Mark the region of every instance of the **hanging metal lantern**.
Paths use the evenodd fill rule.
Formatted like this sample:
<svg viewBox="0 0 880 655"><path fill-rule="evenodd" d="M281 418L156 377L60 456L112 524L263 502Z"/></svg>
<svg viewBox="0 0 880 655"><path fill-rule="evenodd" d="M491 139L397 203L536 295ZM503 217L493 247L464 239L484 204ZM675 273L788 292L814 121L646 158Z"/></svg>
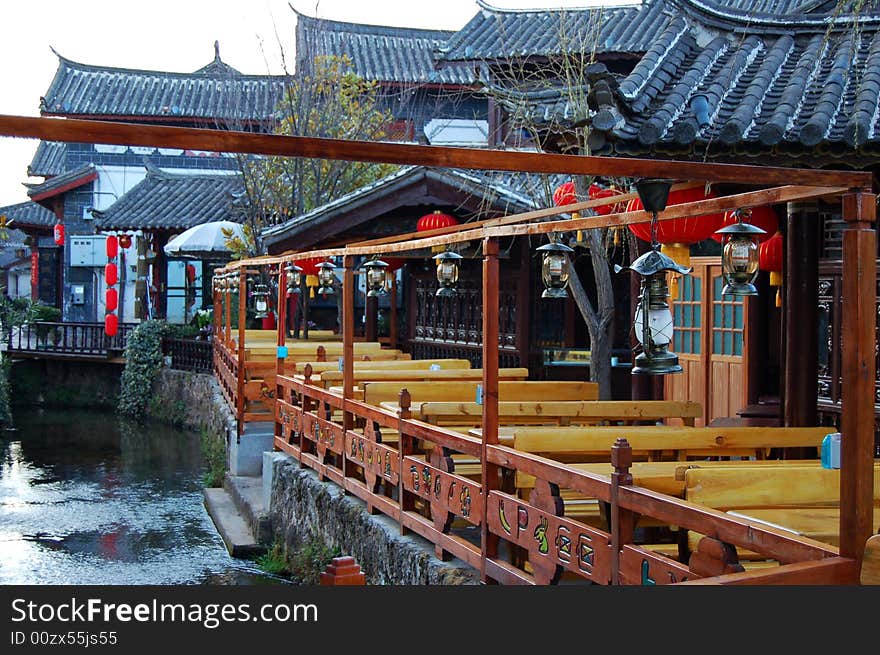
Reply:
<svg viewBox="0 0 880 655"><path fill-rule="evenodd" d="M255 318L260 319L268 317L268 298L269 294L267 286L261 282L254 285L253 297L254 299L254 308L256 311Z"/></svg>
<svg viewBox="0 0 880 655"><path fill-rule="evenodd" d="M441 284L436 293L437 297L449 296L453 296L457 293L455 287L459 278L459 269L462 256L450 250L447 250L432 257L436 263L436 271L438 282Z"/></svg>
<svg viewBox="0 0 880 655"><path fill-rule="evenodd" d="M365 280L368 290L366 294L369 297L376 297L386 295L387 292L385 288L386 271L389 263L377 258L371 260L366 262L362 266L365 270L366 280Z"/></svg>
<svg viewBox="0 0 880 655"><path fill-rule="evenodd" d="M751 217L751 209L738 209L735 213L737 222L717 230L716 234L721 235L723 240L722 255L722 271L726 283L722 291L722 295L731 295L740 297L757 295L757 290L753 283L759 271L759 253L757 239L760 235L764 235L767 231L742 220Z"/></svg>
<svg viewBox="0 0 880 655"><path fill-rule="evenodd" d="M318 293L325 295L334 294L335 292L334 286L336 279L334 272L335 266L330 262L325 260L317 266L318 270L318 276L319 286Z"/></svg>
<svg viewBox="0 0 880 655"><path fill-rule="evenodd" d="M655 248L641 256L627 268L642 276L639 296L633 323L636 337L643 351L636 356L632 370L633 375L647 374L656 375L678 373L683 370L676 354L668 350L673 334L673 317L667 301L669 294L666 277L669 271L684 275L690 273L691 269L677 265L673 260ZM615 265L615 271L619 272L626 269Z"/></svg>
<svg viewBox="0 0 880 655"><path fill-rule="evenodd" d="M669 294L666 278L669 272L685 275L691 272L691 268L682 266L660 251L660 245L657 240L658 212L665 209L671 184L669 180L646 179L636 183L637 190L646 211L650 211L652 215L650 230L652 249L638 258L627 268L641 275L640 292L633 322L636 337L643 351L635 357L632 375L659 375L682 372L682 368L675 353L668 350L673 334L673 318L667 301ZM626 269L615 264L615 273Z"/></svg>
<svg viewBox="0 0 880 655"><path fill-rule="evenodd" d="M286 280L287 287L286 288L288 294L297 294L301 292L302 268L292 262L288 262L285 266Z"/></svg>
<svg viewBox="0 0 880 655"><path fill-rule="evenodd" d="M570 277L571 263L568 254L575 250L557 241L555 237L551 236L550 243L535 249L542 253L542 266L541 270L542 280L545 288L541 298L568 298L567 288Z"/></svg>

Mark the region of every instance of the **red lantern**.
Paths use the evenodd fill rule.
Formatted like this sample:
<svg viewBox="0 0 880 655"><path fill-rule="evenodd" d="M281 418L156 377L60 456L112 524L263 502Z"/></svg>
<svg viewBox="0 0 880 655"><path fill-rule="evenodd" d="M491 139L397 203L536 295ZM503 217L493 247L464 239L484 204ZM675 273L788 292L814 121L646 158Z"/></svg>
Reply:
<svg viewBox="0 0 880 655"><path fill-rule="evenodd" d="M115 285L118 281L118 272L116 264L111 262L105 265L105 281L108 286Z"/></svg>
<svg viewBox="0 0 880 655"><path fill-rule="evenodd" d="M709 238L719 229L724 218L721 213L667 220L658 222L657 239L659 243L671 245L676 244L687 245L694 244ZM667 206L692 202L717 197L713 192L706 194L703 187L695 187L670 192ZM649 222L628 225L630 231L643 241L651 243L651 226ZM643 209L640 199L636 198L628 202L626 209L629 212Z"/></svg>
<svg viewBox="0 0 880 655"><path fill-rule="evenodd" d="M115 311L118 306L118 291L114 288L107 288L105 296L105 307L106 311L111 312Z"/></svg>
<svg viewBox="0 0 880 655"><path fill-rule="evenodd" d="M106 252L108 259L115 259L118 254L118 239L115 235L111 235L106 238Z"/></svg>
<svg viewBox="0 0 880 655"><path fill-rule="evenodd" d="M403 267L407 263L407 259L403 258L391 257L381 257L381 260L387 263L388 265L386 269L387 272L394 272L398 270Z"/></svg>
<svg viewBox="0 0 880 655"><path fill-rule="evenodd" d="M301 274L309 276L309 275L316 276L318 273L318 266L327 258L319 257L312 258L297 260L294 263L302 269Z"/></svg>
<svg viewBox="0 0 880 655"><path fill-rule="evenodd" d="M54 225L53 233L54 241L56 245L63 245L64 241L65 231L63 223L59 223Z"/></svg>
<svg viewBox="0 0 880 655"><path fill-rule="evenodd" d="M557 186L553 194L554 206L564 206L578 202L574 182L570 181Z"/></svg>
<svg viewBox="0 0 880 655"><path fill-rule="evenodd" d="M127 234L119 235L119 246L124 249L128 249L131 245L131 236Z"/></svg>
<svg viewBox="0 0 880 655"><path fill-rule="evenodd" d="M105 317L105 333L109 336L116 336L118 329L118 316L113 313L108 313Z"/></svg>
<svg viewBox="0 0 880 655"><path fill-rule="evenodd" d="M765 235L756 235L759 244L768 240L777 232L778 226L778 217L775 211L770 206L758 206L751 209L751 215L747 222L766 231ZM736 223L737 219L733 211L727 211L724 215L721 227L725 227ZM711 238L720 243L722 242L722 235L713 234Z"/></svg>
<svg viewBox="0 0 880 655"><path fill-rule="evenodd" d="M781 232L777 231L771 237L759 245L759 269L770 271L769 282L771 286L781 287L783 282L782 271L783 247L783 238ZM777 291L776 300L776 306L781 308L781 291Z"/></svg>
<svg viewBox="0 0 880 655"><path fill-rule="evenodd" d="M426 231L448 227L459 224L458 220L454 217L439 210L433 212L425 215L418 220L416 228L418 232Z"/></svg>
<svg viewBox="0 0 880 655"><path fill-rule="evenodd" d="M589 188L588 193L590 199L610 198L621 194L622 192L613 188L604 188L594 182ZM606 215L624 211L625 207L625 203L620 202L597 206L594 209L598 215Z"/></svg>

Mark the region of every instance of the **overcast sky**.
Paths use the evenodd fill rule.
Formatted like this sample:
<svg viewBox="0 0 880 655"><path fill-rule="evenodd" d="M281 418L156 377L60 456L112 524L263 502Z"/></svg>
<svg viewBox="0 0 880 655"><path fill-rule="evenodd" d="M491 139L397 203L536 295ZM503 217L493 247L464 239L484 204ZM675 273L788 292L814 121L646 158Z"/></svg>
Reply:
<svg viewBox="0 0 880 655"><path fill-rule="evenodd" d="M453 30L461 28L479 9L474 0L446 0L426 3L415 0L191 0L4 0L0 12L4 35L0 39L0 114L38 116L40 98L47 90L59 63L51 48L68 59L93 65L187 72L194 71L213 60L213 42L219 40L222 61L247 74L282 73L281 46L292 60L295 17L290 6L307 15L344 21ZM23 183L28 181L26 171L38 141L0 137L0 206L28 200ZM638 2L615 0L491 0L492 6L513 8L632 4Z"/></svg>

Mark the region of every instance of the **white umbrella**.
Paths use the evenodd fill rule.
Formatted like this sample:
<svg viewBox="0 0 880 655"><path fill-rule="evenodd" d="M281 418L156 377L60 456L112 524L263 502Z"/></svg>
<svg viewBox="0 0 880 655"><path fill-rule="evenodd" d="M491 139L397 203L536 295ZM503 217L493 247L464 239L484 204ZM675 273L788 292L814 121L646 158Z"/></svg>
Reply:
<svg viewBox="0 0 880 655"><path fill-rule="evenodd" d="M212 259L229 257L231 253L225 244L226 240L223 229L232 230L232 234L243 240L244 236L241 224L229 221L220 221L200 224L188 229L170 240L164 247L165 254L174 257L186 257L196 259Z"/></svg>

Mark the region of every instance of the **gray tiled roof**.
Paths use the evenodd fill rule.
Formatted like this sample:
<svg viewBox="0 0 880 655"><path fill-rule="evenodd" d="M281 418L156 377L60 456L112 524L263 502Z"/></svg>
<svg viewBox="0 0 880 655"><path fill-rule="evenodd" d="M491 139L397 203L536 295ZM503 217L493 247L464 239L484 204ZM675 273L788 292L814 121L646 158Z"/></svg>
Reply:
<svg viewBox="0 0 880 655"><path fill-rule="evenodd" d="M40 141L34 156L27 170L29 176L39 176L48 177L57 175L63 172L67 150L67 143Z"/></svg>
<svg viewBox="0 0 880 655"><path fill-rule="evenodd" d="M236 174L173 174L155 169L149 169L146 177L105 210L93 212L96 218L95 224L98 229L180 230L204 223L225 220L241 222L241 213L233 207L233 200L242 190L241 177Z"/></svg>
<svg viewBox="0 0 880 655"><path fill-rule="evenodd" d="M26 194L33 199L39 199L43 197L48 197L67 190L79 187L92 181L97 177L97 170L94 164L90 163L80 167L49 178L44 182L40 184L30 186Z"/></svg>
<svg viewBox="0 0 880 655"><path fill-rule="evenodd" d="M657 149L667 152L682 152L695 147L731 148L744 147L765 151L770 147L806 152L819 144L836 145L845 150L868 143L880 144L880 112L880 29L874 11L865 13L858 29L827 34L825 28L801 25L789 33L731 21L726 31L709 31L693 16L671 20L629 75L619 81L609 73L604 76L613 101L607 108L614 119L597 126L597 113L592 113L593 129L606 135L606 148L629 154ZM557 88L534 101L531 118L570 124L582 114L566 100L569 89ZM694 99L702 96L707 100L706 112L699 114Z"/></svg>
<svg viewBox="0 0 880 655"><path fill-rule="evenodd" d="M42 206L32 201L26 201L21 203L0 207L0 214L6 215L8 219L13 220L15 228L28 227L53 227L57 221L54 213Z"/></svg>
<svg viewBox="0 0 880 655"><path fill-rule="evenodd" d="M434 50L444 44L454 32L425 29L380 26L333 21L311 17L297 13L296 41L297 45L297 70L307 69L314 57L323 55L348 56L356 73L366 79L386 83L420 83L458 85L469 85L475 81L475 76L470 67L462 65L445 67L441 70L435 69Z"/></svg>
<svg viewBox="0 0 880 655"><path fill-rule="evenodd" d="M438 58L447 61L475 61L517 58L553 56L572 49L573 45L598 53L639 53L647 50L669 19L663 12L663 0L649 0L642 6L616 6L550 10L546 9L520 10L495 8L479 0L480 11L438 51Z"/></svg>
<svg viewBox="0 0 880 655"><path fill-rule="evenodd" d="M71 61L59 55L59 65L54 78L41 102L41 112L46 115L136 117L168 120L211 119L262 121L270 117L283 91L284 77L272 76L243 75L216 60L196 73L180 73L127 69L88 65Z"/></svg>
<svg viewBox="0 0 880 655"><path fill-rule="evenodd" d="M391 197L401 188L423 179L442 182L460 191L463 197L471 196L481 198L484 205L491 206L505 213L511 213L535 209L550 204L553 188L564 180L562 176L547 176L524 173L500 172L454 169L436 169L419 166L404 166L387 176L292 219L263 230L262 235L265 243L269 245L288 240L320 224L333 220L342 213L355 209L363 203L382 197Z"/></svg>

